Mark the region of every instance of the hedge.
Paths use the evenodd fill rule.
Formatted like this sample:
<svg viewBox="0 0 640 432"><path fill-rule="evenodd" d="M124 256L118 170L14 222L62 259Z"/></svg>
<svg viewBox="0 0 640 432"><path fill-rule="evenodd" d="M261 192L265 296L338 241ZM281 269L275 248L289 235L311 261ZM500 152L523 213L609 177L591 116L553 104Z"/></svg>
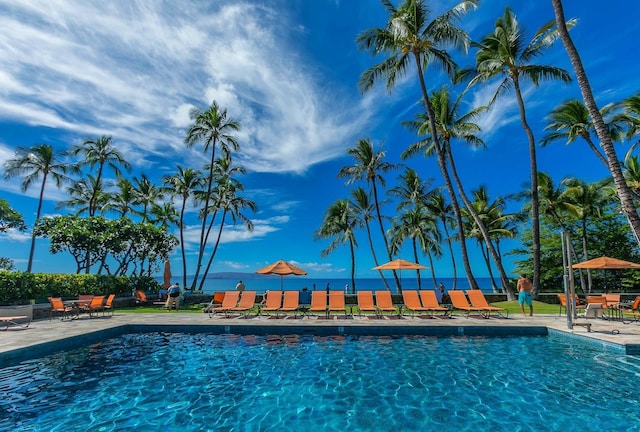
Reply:
<svg viewBox="0 0 640 432"><path fill-rule="evenodd" d="M116 294L118 296L131 294L133 290L140 289L150 293L158 292L159 283L153 277L135 277L100 275L82 274L54 274L0 271L0 305L26 304L34 300L38 302L45 301L49 297L77 298L79 294L100 295Z"/></svg>

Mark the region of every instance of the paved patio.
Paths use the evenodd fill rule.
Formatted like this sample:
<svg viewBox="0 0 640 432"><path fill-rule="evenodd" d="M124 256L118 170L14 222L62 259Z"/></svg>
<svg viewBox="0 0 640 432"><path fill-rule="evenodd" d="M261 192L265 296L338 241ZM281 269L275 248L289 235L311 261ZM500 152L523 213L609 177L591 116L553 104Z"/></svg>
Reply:
<svg viewBox="0 0 640 432"><path fill-rule="evenodd" d="M495 317L488 319L459 316L453 318L383 317L385 318L332 316L330 320L316 317L279 318L260 316L226 318L220 315L210 318L207 314L166 312L160 313L119 313L91 318L85 315L75 320L46 319L33 321L27 329L11 327L6 331L0 331L0 367L22 359L38 357L59 350L92 343L127 332L138 331L233 332L270 334L312 333L316 332L344 334L405 334L466 335L507 335L546 334L547 330L576 335L613 349L620 349L629 354L640 354L640 322L625 323L600 319L577 319L578 323L591 322L591 333L584 326L575 326L572 331L567 328L566 316L548 315L538 315L531 317L513 315L506 319Z"/></svg>

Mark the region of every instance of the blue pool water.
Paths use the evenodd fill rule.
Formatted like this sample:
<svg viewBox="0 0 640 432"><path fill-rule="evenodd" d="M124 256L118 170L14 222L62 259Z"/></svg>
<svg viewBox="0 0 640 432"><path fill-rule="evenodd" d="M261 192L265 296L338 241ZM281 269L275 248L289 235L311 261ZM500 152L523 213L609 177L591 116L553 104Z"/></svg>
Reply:
<svg viewBox="0 0 640 432"><path fill-rule="evenodd" d="M640 371L640 358L557 337L497 338L473 337L396 337L238 336L231 335L154 333L125 335L88 347L53 355L0 370L0 430L59 431L207 431L506 431L613 430L617 431L636 430L640 427L640 393L637 388Z"/></svg>

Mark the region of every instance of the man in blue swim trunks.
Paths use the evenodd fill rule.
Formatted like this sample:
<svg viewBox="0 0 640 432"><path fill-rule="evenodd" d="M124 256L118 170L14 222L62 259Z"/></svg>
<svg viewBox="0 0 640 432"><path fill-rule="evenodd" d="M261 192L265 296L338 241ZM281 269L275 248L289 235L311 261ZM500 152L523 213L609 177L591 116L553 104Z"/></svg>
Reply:
<svg viewBox="0 0 640 432"><path fill-rule="evenodd" d="M525 304L529 305L530 314L528 315L533 316L533 306L531 294L532 288L532 282L527 278L525 274L522 274L517 284L517 289L519 293L518 300L521 309L524 316L526 316L524 305Z"/></svg>

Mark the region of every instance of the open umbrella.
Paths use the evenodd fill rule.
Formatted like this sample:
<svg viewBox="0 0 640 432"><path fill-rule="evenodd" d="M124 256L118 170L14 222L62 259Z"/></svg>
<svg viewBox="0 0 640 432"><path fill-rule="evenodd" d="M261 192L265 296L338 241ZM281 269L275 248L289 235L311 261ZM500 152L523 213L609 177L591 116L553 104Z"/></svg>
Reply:
<svg viewBox="0 0 640 432"><path fill-rule="evenodd" d="M278 260L278 261L265 267L258 270L254 273L263 274L273 274L280 275L281 283L281 291L283 288L283 276L290 275L307 275L307 272L294 265L283 260Z"/></svg>
<svg viewBox="0 0 640 432"><path fill-rule="evenodd" d="M596 269L640 269L640 264L612 258L605 256L593 259L576 264L572 265L573 268Z"/></svg>
<svg viewBox="0 0 640 432"><path fill-rule="evenodd" d="M172 275L170 265L170 261L167 259L164 264L163 281L163 283L162 288L167 289L171 286L171 281Z"/></svg>
<svg viewBox="0 0 640 432"><path fill-rule="evenodd" d="M429 268L423 265L402 259L398 259L391 261L373 268L375 270L400 270L400 281L402 281L402 270L416 270L425 269Z"/></svg>

